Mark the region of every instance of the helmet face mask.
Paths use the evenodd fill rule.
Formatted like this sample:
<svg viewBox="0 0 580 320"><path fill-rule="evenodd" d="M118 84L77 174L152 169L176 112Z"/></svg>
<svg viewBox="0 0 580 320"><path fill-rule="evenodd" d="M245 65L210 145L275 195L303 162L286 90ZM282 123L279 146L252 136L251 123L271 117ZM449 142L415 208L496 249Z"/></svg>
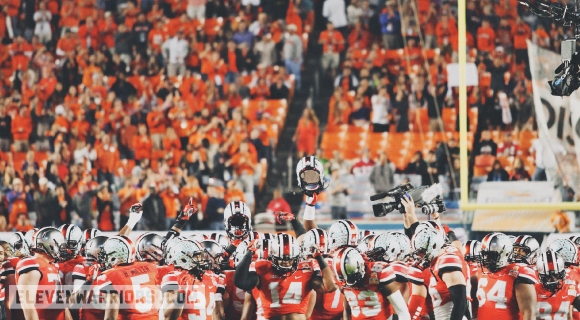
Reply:
<svg viewBox="0 0 580 320"><path fill-rule="evenodd" d="M360 252L353 248L346 247L338 250L333 256L332 266L336 277L343 284L342 287L344 288L357 286L364 277L366 273L365 268L365 262Z"/></svg>
<svg viewBox="0 0 580 320"><path fill-rule="evenodd" d="M537 240L532 237L527 235L523 235L516 238L515 242L513 244L513 250L511 259L514 262L522 263L530 265L534 265L538 257L539 248L539 244Z"/></svg>
<svg viewBox="0 0 580 320"><path fill-rule="evenodd" d="M485 236L481 244L481 265L493 273L497 272L500 269L508 265L513 251L513 247L512 240L504 234L500 233L492 233Z"/></svg>
<svg viewBox="0 0 580 320"><path fill-rule="evenodd" d="M148 232L143 234L137 239L136 244L136 256L137 260L142 261L150 261L158 263L162 262L163 258L163 243L165 239L159 235L152 232Z"/></svg>
<svg viewBox="0 0 580 320"><path fill-rule="evenodd" d="M301 252L296 240L293 236L286 234L279 234L277 238L278 242L274 249L271 251L270 258L272 266L276 272L280 274L283 277L291 276L297 270Z"/></svg>
<svg viewBox="0 0 580 320"><path fill-rule="evenodd" d="M249 221L248 217L242 214L237 213L233 215L228 219L228 227L227 231L230 238L235 239L243 239L247 237L250 231Z"/></svg>
<svg viewBox="0 0 580 320"><path fill-rule="evenodd" d="M563 287L566 274L564 259L554 251L549 249L539 256L536 264L538 275L540 282L545 289L554 293L558 292Z"/></svg>
<svg viewBox="0 0 580 320"><path fill-rule="evenodd" d="M100 251L97 256L97 260L102 271L107 270L122 264L132 263L135 258L135 249L131 240L125 236L114 236L105 241Z"/></svg>
<svg viewBox="0 0 580 320"><path fill-rule="evenodd" d="M32 246L32 251L37 252L44 253L48 255L55 260L59 260L62 246L63 248L65 244L64 236L58 229L50 227L45 227L35 232L32 238L33 248Z"/></svg>
<svg viewBox="0 0 580 320"><path fill-rule="evenodd" d="M64 261L73 259L77 257L81 250L83 237L84 235L80 228L75 225L71 224L65 224L61 226L60 225L59 230L63 235L65 239L65 242L63 246L61 246L60 259Z"/></svg>
<svg viewBox="0 0 580 320"><path fill-rule="evenodd" d="M15 232L10 238L8 242L9 244L9 250L12 255L12 256L19 257L23 257L30 256L30 248L27 242L24 237L25 237L24 233L20 232Z"/></svg>

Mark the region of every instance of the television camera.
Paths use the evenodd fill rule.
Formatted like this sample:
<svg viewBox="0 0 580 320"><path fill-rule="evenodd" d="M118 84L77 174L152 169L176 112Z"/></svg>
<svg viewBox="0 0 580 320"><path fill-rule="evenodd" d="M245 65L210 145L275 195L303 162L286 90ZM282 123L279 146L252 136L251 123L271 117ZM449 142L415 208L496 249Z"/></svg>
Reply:
<svg viewBox="0 0 580 320"><path fill-rule="evenodd" d="M401 200L404 194L408 194L413 200L416 205L420 206L423 213L429 215L436 212L443 213L446 209L445 204L441 198L442 190L441 185L437 184L430 186L422 186L416 187L410 183L405 183L385 192L376 194L370 197L370 201L377 201L386 198L390 198L390 201L373 204L373 212L376 217L382 217L395 210L398 210L402 215L406 212Z"/></svg>

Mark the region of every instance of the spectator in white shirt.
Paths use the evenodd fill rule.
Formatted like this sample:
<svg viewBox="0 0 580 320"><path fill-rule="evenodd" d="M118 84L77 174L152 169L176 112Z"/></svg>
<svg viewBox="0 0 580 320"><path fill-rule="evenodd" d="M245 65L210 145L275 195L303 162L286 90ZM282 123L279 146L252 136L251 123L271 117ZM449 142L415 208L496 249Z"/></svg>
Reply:
<svg viewBox="0 0 580 320"><path fill-rule="evenodd" d="M168 76L173 77L171 76L185 75L186 69L185 63L185 59L188 53L188 49L189 45L187 41L184 37L182 31L178 31L176 35L166 41L163 45L163 54L166 60L168 66L167 71Z"/></svg>
<svg viewBox="0 0 580 320"><path fill-rule="evenodd" d="M381 87L377 95L373 95L371 98L372 111L373 111L371 120L373 124L373 132L389 132L389 121L388 114L391 107L391 102L386 87Z"/></svg>
<svg viewBox="0 0 580 320"><path fill-rule="evenodd" d="M356 24L360 22L360 18L363 12L358 0L353 0L349 6L347 7L348 25L352 27L354 27Z"/></svg>
<svg viewBox="0 0 580 320"><path fill-rule="evenodd" d="M204 20L205 18L205 12L206 0L188 0L187 12L187 16L191 19Z"/></svg>
<svg viewBox="0 0 580 320"><path fill-rule="evenodd" d="M348 23L345 7L345 0L326 0L323 5L323 16L327 18L327 20L333 24L334 28L339 30L343 35L346 39L346 27Z"/></svg>
<svg viewBox="0 0 580 320"><path fill-rule="evenodd" d="M38 36L39 40L43 45L50 41L52 36L52 32L50 23L52 16L50 12L46 8L46 2L39 2L39 11L36 11L33 17L36 24L34 32L35 35Z"/></svg>
<svg viewBox="0 0 580 320"><path fill-rule="evenodd" d="M287 27L288 35L285 39L284 43L283 52L285 63L286 68L288 73L295 76L296 89L299 90L301 89L301 78L302 56L302 52L303 48L302 41L301 37L296 33L297 29L296 25L291 24Z"/></svg>

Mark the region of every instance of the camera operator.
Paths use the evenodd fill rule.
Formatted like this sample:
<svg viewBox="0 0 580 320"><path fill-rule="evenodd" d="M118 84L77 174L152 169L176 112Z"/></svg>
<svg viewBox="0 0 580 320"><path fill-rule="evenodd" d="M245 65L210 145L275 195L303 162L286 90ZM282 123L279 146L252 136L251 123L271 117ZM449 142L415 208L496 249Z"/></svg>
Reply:
<svg viewBox="0 0 580 320"><path fill-rule="evenodd" d="M405 234L411 239L414 234L419 222L415 212L415 204L412 198L409 194L405 194L401 199L401 203L402 203L405 209L405 213L403 213L404 222ZM460 249L462 248L462 244L456 237L454 232L445 225L441 224L440 213L436 212L429 215L431 220L435 221L443 226L444 230L452 245Z"/></svg>

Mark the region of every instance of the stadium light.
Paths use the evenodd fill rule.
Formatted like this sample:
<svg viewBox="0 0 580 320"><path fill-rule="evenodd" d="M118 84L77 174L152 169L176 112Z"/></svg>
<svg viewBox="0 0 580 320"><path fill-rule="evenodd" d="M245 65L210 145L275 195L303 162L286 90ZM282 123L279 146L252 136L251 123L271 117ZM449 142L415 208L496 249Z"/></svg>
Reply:
<svg viewBox="0 0 580 320"><path fill-rule="evenodd" d="M463 210L476 210L481 209L502 210L531 209L566 210L580 210L580 202L540 203L534 203L530 202L524 203L489 203L483 204L473 203L469 203L468 174L468 157L467 152L468 148L467 141L467 93L465 73L467 58L466 33L466 0L458 0L458 48L459 68L460 72L459 79L460 83L459 88L459 94L460 156L460 188L461 192L460 199L460 208Z"/></svg>

